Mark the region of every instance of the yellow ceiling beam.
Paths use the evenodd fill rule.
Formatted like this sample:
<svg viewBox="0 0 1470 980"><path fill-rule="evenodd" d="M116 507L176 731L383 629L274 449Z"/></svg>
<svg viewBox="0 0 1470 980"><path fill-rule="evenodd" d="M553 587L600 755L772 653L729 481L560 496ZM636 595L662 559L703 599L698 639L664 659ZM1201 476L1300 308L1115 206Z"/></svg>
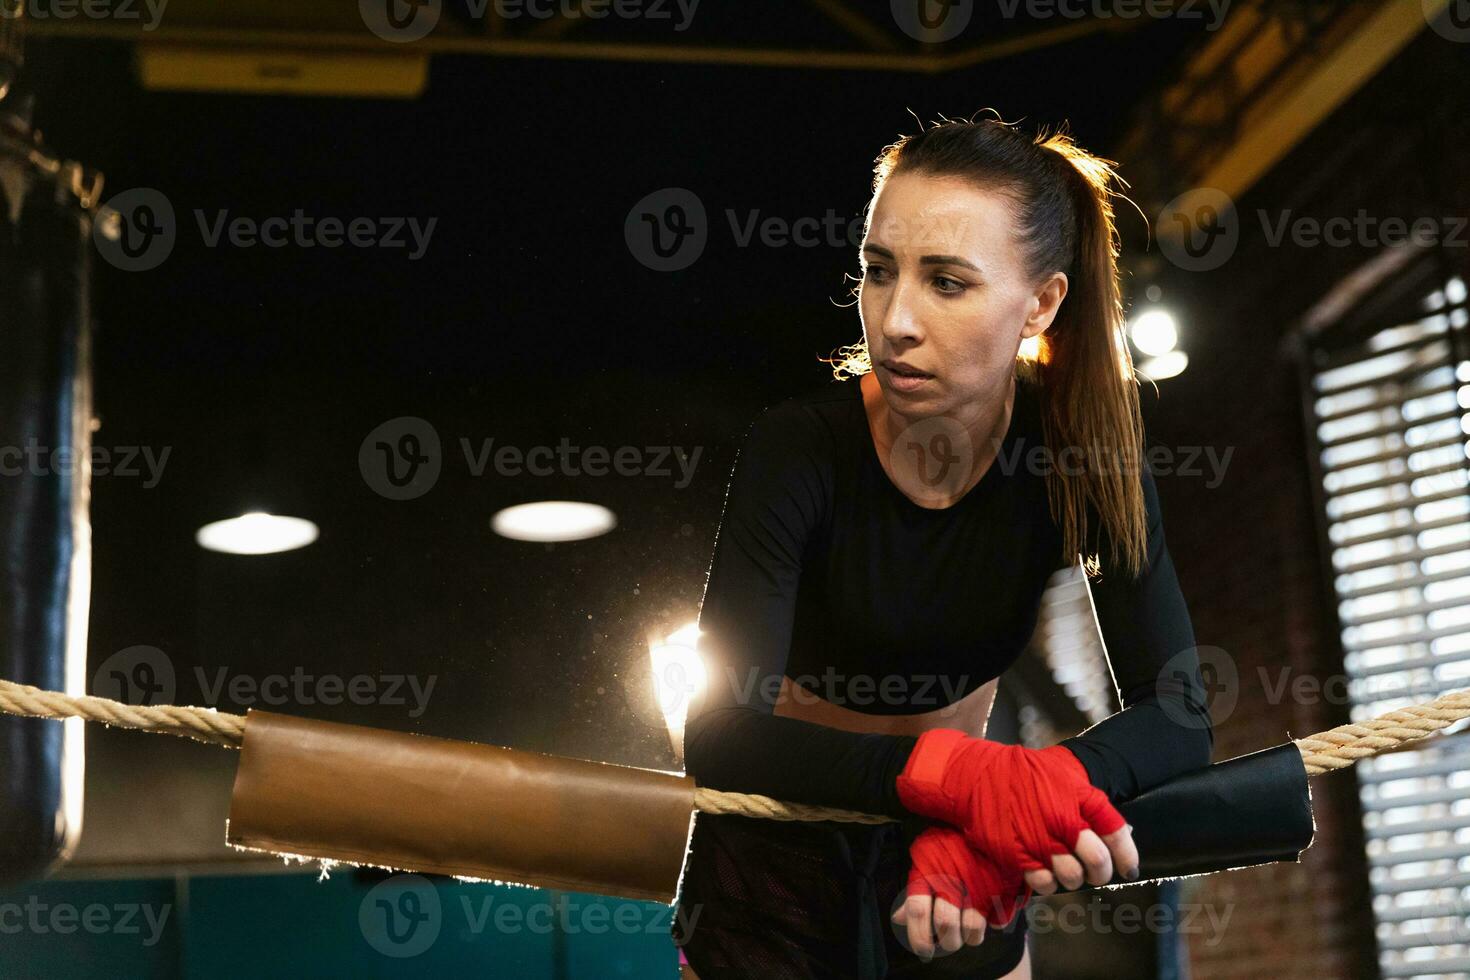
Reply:
<svg viewBox="0 0 1470 980"><path fill-rule="evenodd" d="M1220 32L1203 48L1184 75L1160 96L1161 117L1147 120L1126 139L1118 156L1125 161L1147 156L1161 157L1168 171L1179 175L1175 190L1186 188L1212 198L1213 189L1238 199L1294 149L1318 125L1367 83L1444 9L1450 0L1384 0L1376 5L1345 7L1304 55L1292 32L1292 23L1272 14L1269 2L1235 9ZM1279 71L1279 76L1243 106L1230 102ZM1231 83L1207 87L1201 81L1229 71ZM1182 225L1167 224L1157 229L1161 235L1179 233ZM1180 202L1181 211L1190 209L1188 200ZM1233 131L1228 125L1233 116L1238 123Z"/></svg>
<svg viewBox="0 0 1470 980"><path fill-rule="evenodd" d="M427 55L340 51L332 52L210 47L196 48L182 45L142 46L137 54L137 71L145 89L311 96L347 96L367 98L416 98L424 92L429 74Z"/></svg>
<svg viewBox="0 0 1470 980"><path fill-rule="evenodd" d="M553 37L477 35L454 31L446 24L419 40L396 45L381 40L367 31L292 29L256 25L235 27L191 23L171 17L149 32L128 24L95 20L35 21L26 23L28 37L59 37L133 42L140 49L180 45L198 49L206 47L337 51L390 52L419 55L446 54L594 59L656 63L722 64L761 67L899 71L938 74L1061 44L1095 33L1120 29L1104 19L1088 19L964 47L951 44L925 49L862 50L617 42L572 42Z"/></svg>
<svg viewBox="0 0 1470 980"><path fill-rule="evenodd" d="M1237 197L1253 185L1332 112L1342 105L1428 25L1424 0L1386 0L1335 49L1307 70L1304 78L1284 80L1280 89L1265 96L1243 119L1239 138L1202 175L1199 182ZM1433 0L1442 10L1449 0Z"/></svg>

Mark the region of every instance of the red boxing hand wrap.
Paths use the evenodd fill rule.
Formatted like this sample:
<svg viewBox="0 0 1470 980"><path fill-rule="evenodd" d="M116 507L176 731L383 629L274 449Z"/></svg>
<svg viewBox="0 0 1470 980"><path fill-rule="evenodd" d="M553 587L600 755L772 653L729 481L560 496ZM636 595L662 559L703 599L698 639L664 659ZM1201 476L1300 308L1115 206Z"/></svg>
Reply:
<svg viewBox="0 0 1470 980"><path fill-rule="evenodd" d="M907 895L929 895L947 901L961 910L971 908L978 910L990 926L1006 927L1032 897L1032 890L1018 874L1007 875L992 862L971 849L959 831L942 825L928 827L917 836L910 846L911 867L908 879Z"/></svg>
<svg viewBox="0 0 1470 980"><path fill-rule="evenodd" d="M971 737L953 729L935 729L922 733L896 785L901 803L912 812L948 823L962 830L969 845L989 859L1004 873L1051 869L1051 856L1074 853L1080 831L1090 828L1102 838L1127 824L1102 791L1092 786L1080 761L1064 745L1038 750Z"/></svg>

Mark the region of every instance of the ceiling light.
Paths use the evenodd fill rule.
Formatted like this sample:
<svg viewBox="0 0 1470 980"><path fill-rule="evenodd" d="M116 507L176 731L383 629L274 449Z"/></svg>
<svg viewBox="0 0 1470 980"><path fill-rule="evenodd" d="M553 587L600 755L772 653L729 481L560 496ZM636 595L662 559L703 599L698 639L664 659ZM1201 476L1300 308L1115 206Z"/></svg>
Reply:
<svg viewBox="0 0 1470 980"><path fill-rule="evenodd" d="M491 520L492 529L502 536L517 540L537 542L559 542L585 539L607 533L616 526L616 518L612 511L599 505L575 501L554 500L535 502L513 506L499 511Z"/></svg>
<svg viewBox="0 0 1470 980"><path fill-rule="evenodd" d="M1146 355L1157 356L1166 354L1176 347L1178 340L1177 322L1172 314L1165 310L1154 308L1139 314L1131 323L1130 334L1136 347Z"/></svg>
<svg viewBox="0 0 1470 980"><path fill-rule="evenodd" d="M306 519L255 512L250 512L238 517L209 523L198 529L194 538L200 546L208 550L231 554L254 555L276 553L301 548L314 542L320 536L317 525Z"/></svg>
<svg viewBox="0 0 1470 980"><path fill-rule="evenodd" d="M1186 368L1188 363L1188 356L1182 351L1173 351L1151 358L1138 365L1137 372L1153 380L1162 380L1180 375Z"/></svg>

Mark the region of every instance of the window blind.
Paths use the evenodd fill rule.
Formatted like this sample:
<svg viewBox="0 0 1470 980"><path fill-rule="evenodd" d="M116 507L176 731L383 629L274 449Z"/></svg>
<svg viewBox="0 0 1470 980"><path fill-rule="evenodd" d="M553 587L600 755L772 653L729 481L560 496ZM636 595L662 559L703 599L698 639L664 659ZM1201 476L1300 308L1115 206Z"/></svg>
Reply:
<svg viewBox="0 0 1470 980"><path fill-rule="evenodd" d="M1344 658L1342 683L1321 688L1345 696L1354 722L1470 686L1470 360L1465 359L1466 285L1456 276L1422 297L1417 316L1363 332L1350 344L1312 352L1308 401ZM1470 978L1470 738L1457 735L1462 722L1421 748L1391 753L1357 763L1381 977Z"/></svg>

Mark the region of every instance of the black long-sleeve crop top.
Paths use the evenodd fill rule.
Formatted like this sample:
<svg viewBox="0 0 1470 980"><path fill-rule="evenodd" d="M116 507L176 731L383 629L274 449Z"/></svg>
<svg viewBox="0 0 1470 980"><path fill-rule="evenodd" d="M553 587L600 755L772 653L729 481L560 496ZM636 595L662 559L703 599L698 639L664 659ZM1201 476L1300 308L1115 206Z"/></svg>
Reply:
<svg viewBox="0 0 1470 980"><path fill-rule="evenodd" d="M921 507L896 487L877 458L858 381L835 381L768 407L749 427L732 472L698 620L707 684L691 702L685 740L686 771L702 786L905 817L895 786L917 737L850 732L773 714L783 674L813 694L854 710L880 714L926 713L952 703L999 675L1020 656L1033 632L1045 583L1062 564L1060 532L1050 514L1043 468L1024 464L1033 448L1044 446L1038 386L1018 376L1011 420L997 459L957 503L941 510ZM1140 470L1148 517L1147 563L1139 578L1109 567L1108 548L1098 548L1103 573L1089 585L1122 710L1063 743L1082 761L1091 781L1117 803L1210 761L1214 738L1200 679L1193 629L1165 543L1158 497L1151 472Z"/></svg>

